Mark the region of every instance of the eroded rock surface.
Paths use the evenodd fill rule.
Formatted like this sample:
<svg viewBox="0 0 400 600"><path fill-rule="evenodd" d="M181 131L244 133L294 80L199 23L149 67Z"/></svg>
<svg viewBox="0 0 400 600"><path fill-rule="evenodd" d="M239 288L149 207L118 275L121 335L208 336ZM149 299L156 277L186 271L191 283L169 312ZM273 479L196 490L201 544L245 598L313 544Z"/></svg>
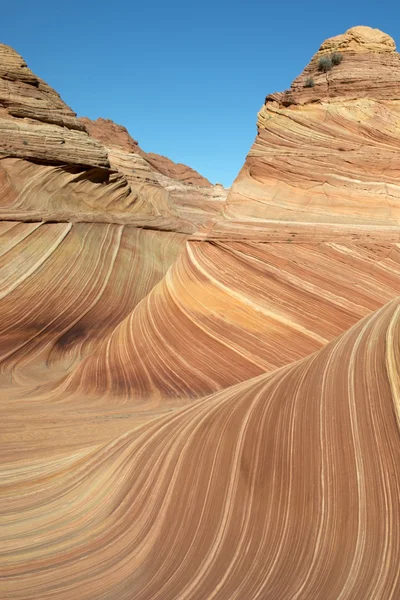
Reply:
<svg viewBox="0 0 400 600"><path fill-rule="evenodd" d="M174 162L157 154L144 152L123 126L118 125L107 119L100 118L94 121L84 117L80 119L91 135L103 143L107 147L112 167L119 172L124 174L136 199L135 211L138 208L141 218L144 211L158 217L150 226L176 230L192 234L205 223L214 222L227 198L228 191L220 185L215 186L191 168Z"/></svg>
<svg viewBox="0 0 400 600"><path fill-rule="evenodd" d="M0 156L8 156L39 160L40 162L78 164L88 166L109 167L107 153L102 145L87 135L84 125L76 118L76 114L66 105L52 88L32 73L21 56L10 47L0 44Z"/></svg>
<svg viewBox="0 0 400 600"><path fill-rule="evenodd" d="M392 38L377 30L360 26L325 42L289 91L268 96L258 116L258 136L231 191L202 182L191 170L145 154L125 129L106 120L79 121L54 91L32 73L17 52L0 45L0 321L0 538L3 596L13 600L59 599L194 600L360 600L396 600L400 595L398 568L400 557L400 385L400 241L399 216L400 198L398 58ZM319 58L342 53L342 61L325 74L318 71ZM312 75L315 87L303 87Z"/></svg>
<svg viewBox="0 0 400 600"><path fill-rule="evenodd" d="M304 71L294 82L289 91L268 96L258 115L258 134L244 166L232 188L218 225L204 232L204 236L231 238L245 237L260 241L286 241L292 236L299 241L400 241L400 171L399 153L400 91L399 84L400 58L390 37L371 28L358 27L324 43ZM318 72L318 62L321 56L330 55L333 49L342 55L342 62L325 73ZM310 89L303 86L311 75L316 85Z"/></svg>
<svg viewBox="0 0 400 600"><path fill-rule="evenodd" d="M108 119L100 118L92 120L82 116L79 121L84 124L92 137L100 141L107 147L117 147L127 152L139 154L158 172L168 177L188 184L210 188L212 185L208 180L193 169L181 163L175 163L168 158L151 152L146 152L141 149L137 141L132 138L126 128Z"/></svg>
<svg viewBox="0 0 400 600"><path fill-rule="evenodd" d="M217 215L228 193L219 187L215 187L190 168L151 154L149 160L125 129L103 119L93 123L87 119L77 119L75 113L63 102L58 94L30 70L20 55L8 46L0 45L0 218L8 220L51 220L67 222L94 222L128 224L160 230L193 233L203 222ZM154 168L151 161L160 162L160 170Z"/></svg>

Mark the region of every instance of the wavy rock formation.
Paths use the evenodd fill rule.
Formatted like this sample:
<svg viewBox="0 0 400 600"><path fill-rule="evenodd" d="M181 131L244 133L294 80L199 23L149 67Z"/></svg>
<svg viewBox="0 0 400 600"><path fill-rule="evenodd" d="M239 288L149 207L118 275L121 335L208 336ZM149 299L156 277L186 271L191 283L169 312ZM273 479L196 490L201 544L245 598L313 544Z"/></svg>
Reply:
<svg viewBox="0 0 400 600"><path fill-rule="evenodd" d="M213 243L189 242L167 274L135 310L121 322L104 345L84 361L61 385L62 393L84 395L129 398L131 402L150 397L177 398L197 398L297 360L321 348L329 341L362 318L398 295L400 291L400 247L396 245L285 244Z"/></svg>
<svg viewBox="0 0 400 600"><path fill-rule="evenodd" d="M83 600L118 597L153 600L291 598L323 599L397 598L399 594L400 524L399 366L400 304L398 299L363 320L318 353L270 375L247 381L105 444L63 457L22 467L5 477L1 504L3 571L3 590L9 598L29 600L57 596L60 600L78 596Z"/></svg>
<svg viewBox="0 0 400 600"><path fill-rule="evenodd" d="M143 152L125 129L107 120L79 120L52 89L35 76L14 50L0 45L0 423L0 596L12 600L62 599L191 600L395 600L399 597L400 523L400 261L398 133L398 56L392 39L376 29L357 27L326 41L288 91L268 96L259 114L257 139L231 191L205 183L194 171ZM319 59L340 53L343 60L322 74Z"/></svg>
<svg viewBox="0 0 400 600"><path fill-rule="evenodd" d="M100 118L94 121L84 117L79 119L85 126L91 135L106 145L112 166L120 172L124 173L129 182L131 188L138 198L143 199L142 204L150 204L152 213L158 213L166 219L175 221L176 229L189 233L193 233L205 223L216 219L223 205L226 201L228 191L218 184L214 186L206 179L188 166L181 164L177 164L170 160L157 154L144 152L139 146L137 141L131 137L125 127L115 124L110 120Z"/></svg>
<svg viewBox="0 0 400 600"><path fill-rule="evenodd" d="M0 158L0 220L15 221L85 222L117 223L157 230L173 231L190 234L211 218L216 218L227 195L225 188L203 188L185 185L160 175L161 182L155 176L148 163L138 155L125 153L111 148L108 154L112 163L111 169L65 164L47 165L17 158Z"/></svg>
<svg viewBox="0 0 400 600"><path fill-rule="evenodd" d="M217 219L223 205L226 201L228 191L220 185L208 187L201 185L192 185L164 175L154 168L147 159L135 153L127 153L117 147L109 147L109 156L113 167L124 174L130 185L132 191L140 201L142 206L149 210L154 214L163 218L168 228L187 233L193 234L206 223L213 222Z"/></svg>
<svg viewBox="0 0 400 600"><path fill-rule="evenodd" d="M1 375L15 383L25 381L28 376L39 382L68 369L110 335L118 323L127 316L165 274L180 252L185 238L178 234L143 230L127 226L98 223L62 223L54 224L2 222L0 226L0 310L2 326L0 357Z"/></svg>

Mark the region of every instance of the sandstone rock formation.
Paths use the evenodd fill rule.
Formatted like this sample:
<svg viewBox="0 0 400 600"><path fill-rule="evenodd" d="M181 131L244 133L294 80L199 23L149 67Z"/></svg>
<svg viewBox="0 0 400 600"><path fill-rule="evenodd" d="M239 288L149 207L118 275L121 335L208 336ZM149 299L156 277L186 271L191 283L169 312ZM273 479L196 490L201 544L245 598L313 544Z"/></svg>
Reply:
<svg viewBox="0 0 400 600"><path fill-rule="evenodd" d="M178 164L164 157L151 153L146 153L139 147L138 142L131 137L125 127L118 125L107 119L99 119L92 121L87 118L79 118L93 137L104 143L108 150L111 163L114 168L125 175L135 196L141 200L142 206L150 206L151 213L160 215L166 222L165 228L175 229L188 233L194 233L204 222L213 222L217 216L226 200L227 192L221 185L212 186L210 182L195 171L186 165ZM154 226L160 227L159 223Z"/></svg>
<svg viewBox="0 0 400 600"><path fill-rule="evenodd" d="M84 117L80 117L79 121L84 124L87 130L92 137L100 141L107 147L118 147L127 152L136 153L144 158L159 172L164 175L173 179L194 185L212 188L212 184L204 177L188 166L180 163L175 163L166 157L153 153L145 153L139 146L137 141L132 138L126 128L108 119L99 118L94 121Z"/></svg>
<svg viewBox="0 0 400 600"><path fill-rule="evenodd" d="M59 600L69 600L72 593L83 600L102 597L165 600L193 598L258 598L395 599L399 593L398 564L400 559L399 444L399 367L400 303L397 299L366 318L316 354L272 373L250 380L112 439L114 440L47 460L39 459L6 475L9 493L2 502L3 534L7 540L7 561L3 568L6 596L31 600L57 592Z"/></svg>
<svg viewBox="0 0 400 600"><path fill-rule="evenodd" d="M96 353L86 359L62 384L63 393L91 395L98 398L103 395L129 398L133 402L156 395L165 398L198 398L262 373L269 372L314 352L369 313L398 295L400 291L400 250L398 246L384 245L295 244L203 243L189 241L167 274L134 311L122 321ZM171 335L171 322L175 331Z"/></svg>
<svg viewBox="0 0 400 600"><path fill-rule="evenodd" d="M0 157L7 156L19 157L51 163L63 163L102 167L109 167L109 162L104 147L87 135L84 125L76 119L76 114L64 103L56 92L32 73L20 55L7 46L0 44Z"/></svg>
<svg viewBox="0 0 400 600"><path fill-rule="evenodd" d="M106 147L117 147L129 153L136 153L142 156L145 154L140 148L137 141L131 137L127 129L123 126L115 123L109 119L99 118L95 120L92 120L86 117L79 117L78 121L84 125L90 136L99 141Z"/></svg>
<svg viewBox="0 0 400 600"><path fill-rule="evenodd" d="M292 236L299 241L336 241L340 240L399 241L400 197L399 129L400 93L399 80L400 56L395 50L394 42L387 35L365 27L356 27L344 34L325 42L301 75L295 80L289 91L268 96L258 116L258 135L244 166L233 186L218 226L204 230L204 236L230 238L245 237L260 241L272 240L285 241ZM343 61L326 73L318 72L318 60L333 50L341 52ZM316 85L311 88L304 87L306 80L312 76Z"/></svg>
<svg viewBox="0 0 400 600"><path fill-rule="evenodd" d="M0 51L0 117L9 129L0 127L0 423L0 551L2 596L14 600L58 599L197 600L360 600L396 600L400 595L398 568L400 556L400 386L400 260L398 132L400 107L394 70L399 60L392 38L374 29L358 27L325 42L289 91L268 96L259 114L257 138L231 191L190 180L190 169L151 159L123 128L105 120L80 120L47 85L31 73L20 56L3 45ZM318 71L318 59L339 51L344 59L325 74ZM57 153L56 139L66 140L64 154ZM32 145L24 155L26 132L31 132ZM311 76L315 87L303 87Z"/></svg>
<svg viewBox="0 0 400 600"><path fill-rule="evenodd" d="M153 165L139 154L132 157L129 153L137 146L125 132L125 155L122 160L127 166L120 169L121 158L116 158L116 165L111 165L108 149L95 138L88 135L85 121L77 119L75 114L48 85L33 74L19 54L7 46L0 45L0 206L0 220L51 220L70 222L82 221L129 224L185 233L193 233L201 222L214 217L226 198L226 190L215 188L195 172L182 165L175 165L175 171L167 163L169 175L179 174L177 181L156 171L160 179L155 176ZM187 185L179 182L184 179L197 184L190 187L190 193L186 194ZM117 141L116 146L121 146L114 127L112 134ZM116 129L122 136L124 130ZM158 161L165 166L161 156Z"/></svg>

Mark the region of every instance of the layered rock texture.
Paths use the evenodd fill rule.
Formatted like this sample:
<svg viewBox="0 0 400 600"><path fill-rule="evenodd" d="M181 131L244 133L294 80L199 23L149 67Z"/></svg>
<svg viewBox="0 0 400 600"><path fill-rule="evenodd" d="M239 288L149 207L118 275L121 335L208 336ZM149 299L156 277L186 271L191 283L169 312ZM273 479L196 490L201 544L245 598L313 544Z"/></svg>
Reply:
<svg viewBox="0 0 400 600"><path fill-rule="evenodd" d="M292 235L297 241L399 240L399 143L400 87L399 81L400 57L391 38L381 32L365 27L355 27L344 34L326 41L288 91L268 96L258 116L258 136L234 185L223 211L224 218L218 227L212 230L211 237L245 237L260 241L266 238L284 242ZM318 70L318 62L322 56L330 56L334 51L342 55L342 62L325 73ZM304 87L311 77L315 87Z"/></svg>
<svg viewBox="0 0 400 600"><path fill-rule="evenodd" d="M84 125L76 118L76 114L64 103L56 92L30 71L25 62L14 50L0 43L0 157L17 157L51 163L63 163L102 167L109 167L107 154L103 146L87 135Z"/></svg>
<svg viewBox="0 0 400 600"><path fill-rule="evenodd" d="M118 147L127 152L138 154L147 160L148 163L157 171L166 176L182 182L204 187L212 187L211 183L193 169L181 163L175 163L166 157L153 153L145 153L139 146L137 141L132 138L126 128L108 119L99 118L95 121L91 120L86 117L82 117L78 120L84 124L87 130L91 136L100 141L107 147Z"/></svg>
<svg viewBox="0 0 400 600"><path fill-rule="evenodd" d="M61 599L226 600L396 600L400 595L399 565L400 555L400 269L399 56L389 35L367 27L357 27L326 41L288 91L269 95L259 114L257 138L231 191L212 185L190 168L144 152L123 127L106 120L78 119L53 90L33 74L13 49L0 45L0 233L0 525L1 597L15 600ZM342 59L327 72L319 71L319 60L337 53Z"/></svg>
<svg viewBox="0 0 400 600"><path fill-rule="evenodd" d="M158 213L166 222L165 228L175 229L189 233L194 233L203 223L214 222L226 200L227 192L222 186L218 185L213 186L210 182L188 166L181 164L177 164L165 157L152 153L146 153L139 147L138 142L131 137L125 127L115 124L111 120L99 118L96 122L84 117L80 119L92 136L106 145L112 166L120 172L124 173L135 196L141 200L143 205L150 205L153 213ZM155 227L161 226L156 222Z"/></svg>
<svg viewBox="0 0 400 600"><path fill-rule="evenodd" d="M174 163L156 155L145 155L124 129L104 120L97 124L85 119L77 119L75 114L48 85L31 72L22 58L11 48L0 44L0 196L0 220L44 220L97 222L127 224L192 234L203 222L215 218L228 193L220 186L213 186L204 178L188 167ZM87 134L87 124L95 134L98 140ZM101 142L109 142L110 149Z"/></svg>

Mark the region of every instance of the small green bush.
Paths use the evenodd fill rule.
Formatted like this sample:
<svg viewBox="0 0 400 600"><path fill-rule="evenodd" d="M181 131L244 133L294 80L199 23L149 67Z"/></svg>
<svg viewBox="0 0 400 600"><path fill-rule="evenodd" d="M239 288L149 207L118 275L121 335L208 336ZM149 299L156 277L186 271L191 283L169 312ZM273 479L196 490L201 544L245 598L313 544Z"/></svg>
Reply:
<svg viewBox="0 0 400 600"><path fill-rule="evenodd" d="M322 72L326 72L332 69L333 65L331 58L327 56L326 56L319 58L318 66L318 70Z"/></svg>
<svg viewBox="0 0 400 600"><path fill-rule="evenodd" d="M304 85L305 88L311 88L315 86L315 83L313 78L310 77L306 79Z"/></svg>
<svg viewBox="0 0 400 600"><path fill-rule="evenodd" d="M327 72L332 69L333 65L331 58L326 56L324 56L319 59L318 66L318 70L322 72Z"/></svg>
<svg viewBox="0 0 400 600"><path fill-rule="evenodd" d="M339 65L342 61L343 59L343 55L339 53L335 52L331 54L331 61L334 66L335 66Z"/></svg>

